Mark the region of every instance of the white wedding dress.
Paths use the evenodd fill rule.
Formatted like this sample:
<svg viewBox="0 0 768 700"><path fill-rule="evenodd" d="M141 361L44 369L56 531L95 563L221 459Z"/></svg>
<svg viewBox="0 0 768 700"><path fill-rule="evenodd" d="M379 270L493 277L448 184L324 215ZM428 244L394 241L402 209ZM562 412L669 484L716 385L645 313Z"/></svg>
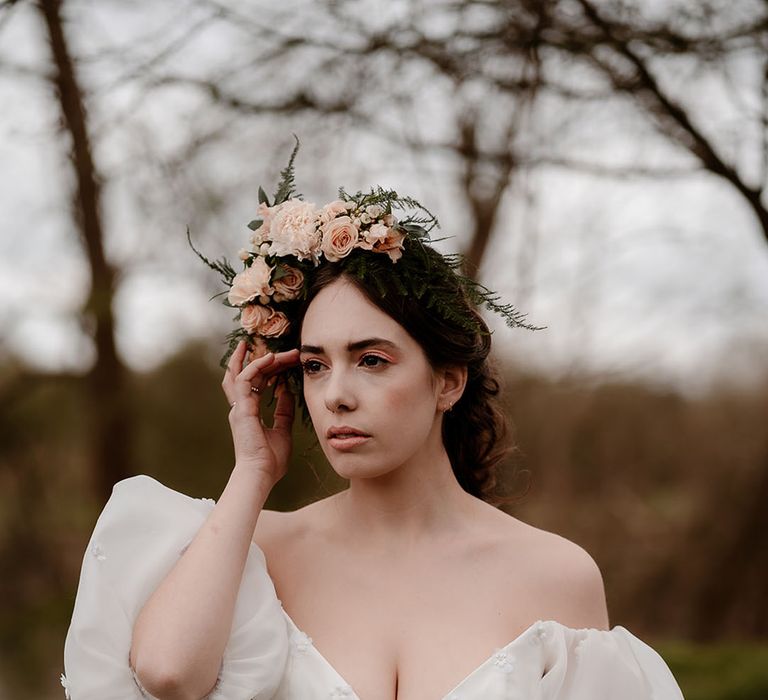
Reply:
<svg viewBox="0 0 768 700"><path fill-rule="evenodd" d="M65 642L62 684L70 700L131 700L152 697L141 687L128 663L133 624L142 606L177 560L216 504L210 499L195 499L175 491L144 475L119 481L98 520L84 557L72 619ZM665 662L656 652L619 625L608 631L568 628L554 621L539 621L493 654L440 700L677 700L683 697ZM330 700L334 698L361 700L281 607L261 549L252 543L237 600L231 634L224 653L219 678L208 700Z"/></svg>

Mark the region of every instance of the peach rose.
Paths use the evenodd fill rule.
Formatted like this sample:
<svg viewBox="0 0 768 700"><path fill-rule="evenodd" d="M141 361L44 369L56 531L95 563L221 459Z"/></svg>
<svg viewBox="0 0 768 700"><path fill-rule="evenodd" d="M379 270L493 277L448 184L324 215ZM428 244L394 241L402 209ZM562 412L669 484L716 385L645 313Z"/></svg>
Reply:
<svg viewBox="0 0 768 700"><path fill-rule="evenodd" d="M374 252L383 252L388 254L392 262L396 262L402 255L403 242L405 238L405 234L398 229L393 228L389 228L387 232L387 237L383 240L376 243L373 247Z"/></svg>
<svg viewBox="0 0 768 700"><path fill-rule="evenodd" d="M258 331L259 334L265 337L276 337L281 335L289 329L290 322L287 316L282 312L272 310L272 314L270 316L261 326Z"/></svg>
<svg viewBox="0 0 768 700"><path fill-rule="evenodd" d="M322 227L322 239L321 248L327 260L331 262L336 262L348 255L358 241L359 237L359 233L349 216L342 216L334 219L329 222Z"/></svg>
<svg viewBox="0 0 768 700"><path fill-rule="evenodd" d="M297 256L300 260L311 259L316 262L319 256L321 238L316 226L317 212L314 204L295 198L278 205L270 224L271 243L269 253L276 256Z"/></svg>
<svg viewBox="0 0 768 700"><path fill-rule="evenodd" d="M266 337L275 337L283 334L290 327L290 322L287 316L281 312L275 310L270 307L256 304L246 306L241 313L241 325L248 333ZM255 347L260 350L262 349L259 344L264 342L256 340Z"/></svg>
<svg viewBox="0 0 768 700"><path fill-rule="evenodd" d="M299 296L304 284L304 276L301 270L285 265L278 267L278 273L273 281L273 285L275 292L273 298L276 302L287 301L297 299Z"/></svg>
<svg viewBox="0 0 768 700"><path fill-rule="evenodd" d="M241 312L240 323L243 328L250 334L259 333L259 330L270 317L273 312L272 308L258 304L252 304L244 307Z"/></svg>
<svg viewBox="0 0 768 700"><path fill-rule="evenodd" d="M340 214L346 214L347 210L347 203L341 200L335 200L327 204L323 207L318 216L318 224L322 225L326 224Z"/></svg>
<svg viewBox="0 0 768 700"><path fill-rule="evenodd" d="M270 285L270 279L273 268L269 266L264 257L258 256L253 259L252 264L234 277L227 297L230 304L234 306L240 306L258 297L262 301L267 300L269 295L274 291Z"/></svg>

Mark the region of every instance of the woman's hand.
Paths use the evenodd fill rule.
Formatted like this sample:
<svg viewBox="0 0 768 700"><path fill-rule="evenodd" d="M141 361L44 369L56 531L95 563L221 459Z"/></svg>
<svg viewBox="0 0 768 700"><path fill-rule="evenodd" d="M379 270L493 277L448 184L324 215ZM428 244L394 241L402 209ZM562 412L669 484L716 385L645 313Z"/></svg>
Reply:
<svg viewBox="0 0 768 700"><path fill-rule="evenodd" d="M230 405L229 421L233 436L236 464L264 473L273 485L285 475L291 448L291 430L294 414L294 397L284 382L279 382L276 391L277 400L272 428L263 425L260 413L260 396L271 381L276 381L281 372L299 363L299 350L295 349L275 354L271 353L255 358L243 368L243 363L246 358L246 344L242 340L232 354L222 383L222 387Z"/></svg>

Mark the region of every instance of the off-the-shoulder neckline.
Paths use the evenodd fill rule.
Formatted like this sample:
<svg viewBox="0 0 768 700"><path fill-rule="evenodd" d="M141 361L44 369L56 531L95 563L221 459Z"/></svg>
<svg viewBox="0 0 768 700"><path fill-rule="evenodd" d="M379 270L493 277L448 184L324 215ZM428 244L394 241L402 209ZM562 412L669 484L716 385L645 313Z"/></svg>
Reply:
<svg viewBox="0 0 768 700"><path fill-rule="evenodd" d="M506 652L536 631L544 629L550 629L554 627L574 633L588 633L592 632L609 633L623 628L618 625L608 630L593 628L570 628L554 620L544 620L540 619L533 622L516 637L504 646L496 649L478 666L467 675L440 700L449 700L452 695L461 690L462 687L494 661L497 654L501 652ZM319 650L315 645L311 644L311 648L316 656L327 669L336 676L337 680L340 684L353 688ZM282 606L282 603L278 600L282 612L285 618L296 631L304 636L309 637L295 622ZM258 554L266 566L266 555L256 542L252 541L251 546ZM354 700L361 699L354 693Z"/></svg>
<svg viewBox="0 0 768 700"><path fill-rule="evenodd" d="M478 666L468 674L439 700L450 700L451 696L460 691L464 685L494 662L498 654L506 652L532 635L537 634L541 636L542 631L546 634L554 627L576 633L588 633L593 632L608 633L620 628L615 626L612 630L599 630L595 628L570 628L554 620L536 620L506 645L496 649ZM336 676L337 682L352 689L354 700L360 700L351 685L326 658L313 643L309 645L316 656L329 671ZM297 633L309 637L295 622L281 605L281 609L285 618Z"/></svg>

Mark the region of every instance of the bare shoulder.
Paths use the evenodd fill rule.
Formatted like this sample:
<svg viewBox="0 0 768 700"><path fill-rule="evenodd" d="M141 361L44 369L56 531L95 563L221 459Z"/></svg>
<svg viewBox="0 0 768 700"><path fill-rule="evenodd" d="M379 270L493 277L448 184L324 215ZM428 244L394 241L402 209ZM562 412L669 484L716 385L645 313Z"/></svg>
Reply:
<svg viewBox="0 0 768 700"><path fill-rule="evenodd" d="M293 512L285 512L273 510L263 509L259 515L254 532L253 541L255 543L266 552L280 541L289 535L291 530L296 527L296 519Z"/></svg>
<svg viewBox="0 0 768 700"><path fill-rule="evenodd" d="M560 535L532 526L510 516L505 540L506 558L509 575L520 576L520 563L525 565L524 587L532 592L531 604L538 610L537 616L541 619L550 619L572 628L608 629L609 623L603 579L599 567L593 558L584 548Z"/></svg>
<svg viewBox="0 0 768 700"><path fill-rule="evenodd" d="M296 543L312 532L316 530L316 526L312 524L317 522L316 512L319 508L320 500L293 511L279 511L263 509L260 514L254 532L253 541L268 555L270 550L275 551L290 543Z"/></svg>

